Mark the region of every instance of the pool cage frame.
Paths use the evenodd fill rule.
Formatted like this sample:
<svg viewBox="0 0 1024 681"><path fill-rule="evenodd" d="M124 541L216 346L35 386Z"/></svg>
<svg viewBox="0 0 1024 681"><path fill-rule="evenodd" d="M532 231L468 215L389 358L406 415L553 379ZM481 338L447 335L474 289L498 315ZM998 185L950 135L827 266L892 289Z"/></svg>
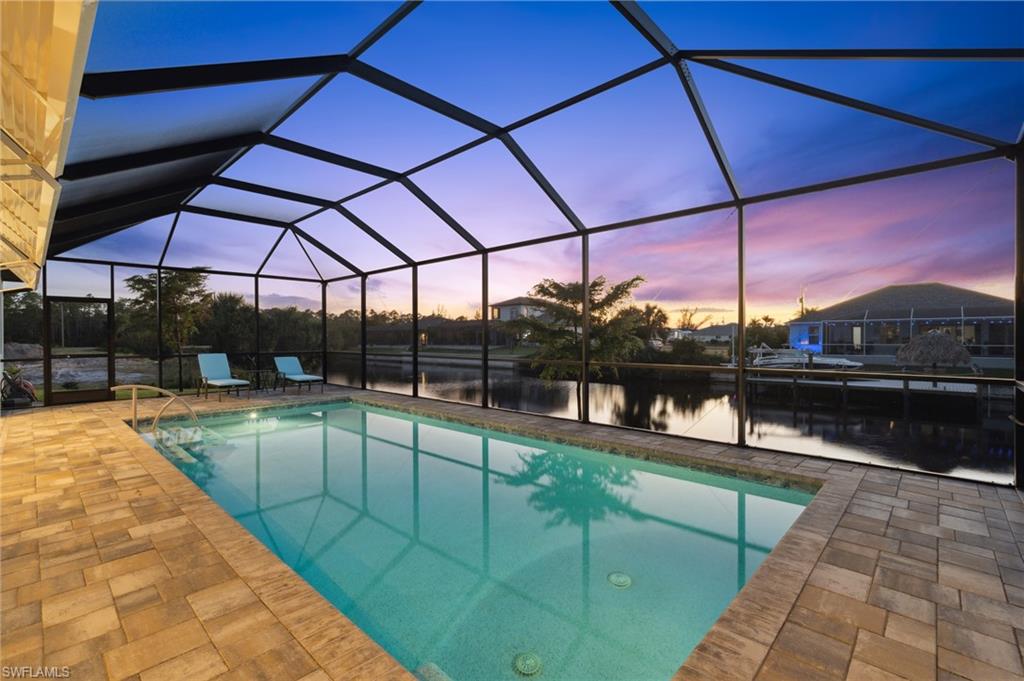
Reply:
<svg viewBox="0 0 1024 681"><path fill-rule="evenodd" d="M360 56L411 12L419 2L406 1L348 54L85 74L80 94L86 98L101 98L318 75L317 81L265 130L67 165L62 178L73 181L218 152L232 153L212 174L177 179L158 187L58 211L50 260L142 268L161 271L196 269L163 265L181 213L192 213L277 227L283 230L255 273L203 269L209 273L254 278L257 363L264 352L260 344L259 279L320 282L321 286L322 364L326 377L329 355L327 332L327 286L335 282L360 282L360 348L361 388L367 389L367 353L366 284L370 276L409 268L412 282L412 395L419 398L419 267L475 255L481 258L482 408L490 406L488 259L491 253L574 238L580 239L582 281L589 282L589 235L726 209L737 213L737 362L735 367L667 364L600 362L600 366L683 372L733 372L737 399L737 446L746 446L748 374L791 376L830 374L820 370L751 368L746 365L744 210L749 205L1001 158L1015 164L1015 220L1016 226L1015 319L1024 318L1024 170L1020 161L1024 147L1024 128L1016 141L1005 141L777 76L728 61L732 59L901 60L1024 60L1024 49L802 49L680 50L635 1L610 3L661 54L659 58L508 125L500 126L360 61ZM517 129L665 66L674 69L730 194L729 200L597 226L586 226L510 134ZM760 194L743 194L688 66L691 62L800 94L987 147L978 152ZM345 72L478 131L478 138L402 173L274 135L273 131L337 76ZM419 187L409 176L492 140L499 140L572 226L572 231L487 248ZM347 209L344 203L392 183L400 184L467 243L467 251L417 261ZM336 201L225 177L221 173L259 143L378 177L379 182ZM62 252L149 219L173 213L174 219L157 265L60 256ZM364 271L305 231L298 222L333 209L398 258L402 264ZM187 204L206 186L223 186L310 205L311 212L289 222ZM296 239L318 276L320 272L301 240L308 242L355 274L320 280L261 273L287 235ZM1014 442L1024 442L1024 353L1024 330L1015 323L1014 378L941 376L941 381L1014 386ZM567 362L580 370L582 422L589 422L590 344L589 296L583 296L581 359ZM906 379L905 374L850 371L846 377ZM1014 456L1015 486L1024 488L1024 456ZM158 338L162 338L161 315L158 308ZM164 355L158 357L161 386ZM44 352L49 353L49 334L44 338Z"/></svg>

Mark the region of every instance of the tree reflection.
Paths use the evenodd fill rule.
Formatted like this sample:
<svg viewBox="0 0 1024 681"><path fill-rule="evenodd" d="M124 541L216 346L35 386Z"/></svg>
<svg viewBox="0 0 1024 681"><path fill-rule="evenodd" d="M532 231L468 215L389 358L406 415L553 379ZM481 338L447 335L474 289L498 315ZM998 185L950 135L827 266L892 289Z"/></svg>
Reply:
<svg viewBox="0 0 1024 681"><path fill-rule="evenodd" d="M500 482L514 487L535 486L527 500L537 511L552 514L545 527L567 524L583 527L594 521L600 521L612 516L627 517L636 520L645 520L644 516L632 507L632 498L624 493L637 487L633 471L612 465L603 465L586 462L561 452L542 452L529 454L519 454L520 465L511 476L503 478Z"/></svg>
<svg viewBox="0 0 1024 681"><path fill-rule="evenodd" d="M703 413L708 402L714 402L720 399L722 392L715 389L706 375L669 380L658 378L654 372L640 370L624 373L622 386L592 383L590 387L592 398L602 388L609 394L604 397L612 399L611 409L612 423L662 432L670 431L674 415L682 417L683 421L689 421Z"/></svg>

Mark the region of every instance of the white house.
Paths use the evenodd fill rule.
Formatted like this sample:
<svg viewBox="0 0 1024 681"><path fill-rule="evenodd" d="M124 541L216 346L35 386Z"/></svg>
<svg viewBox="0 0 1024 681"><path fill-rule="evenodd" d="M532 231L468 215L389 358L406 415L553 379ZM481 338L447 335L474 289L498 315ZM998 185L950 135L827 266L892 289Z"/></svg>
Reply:
<svg viewBox="0 0 1024 681"><path fill-rule="evenodd" d="M532 297L520 296L490 305L491 319L498 321L510 321L525 317L537 318L543 315L544 311L539 300Z"/></svg>
<svg viewBox="0 0 1024 681"><path fill-rule="evenodd" d="M725 324L715 325L695 330L691 329L671 329L668 333L667 340L671 341L689 338L699 342L709 343L710 342L730 342L736 334L737 330L737 323L729 323Z"/></svg>

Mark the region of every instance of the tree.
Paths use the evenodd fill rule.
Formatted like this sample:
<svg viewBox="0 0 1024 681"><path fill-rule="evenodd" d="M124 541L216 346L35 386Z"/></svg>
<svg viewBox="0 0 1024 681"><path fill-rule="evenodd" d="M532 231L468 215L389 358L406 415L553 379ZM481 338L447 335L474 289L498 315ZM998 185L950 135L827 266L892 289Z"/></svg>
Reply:
<svg viewBox="0 0 1024 681"><path fill-rule="evenodd" d="M42 312L42 296L34 291L20 291L2 295L3 301L3 312L5 324L4 341L10 343L40 344L42 340L43 317ZM41 346L38 355L42 356Z"/></svg>
<svg viewBox="0 0 1024 681"><path fill-rule="evenodd" d="M694 365L703 364L707 364L710 360L707 355L705 345L699 341L689 338L684 337L672 341L672 346L669 355L673 363Z"/></svg>
<svg viewBox="0 0 1024 681"><path fill-rule="evenodd" d="M601 521L611 517L628 517L638 521L646 518L633 507L631 497L626 494L636 489L637 485L633 472L628 468L583 461L562 452L546 451L541 453L519 454L519 465L510 476L502 478L501 483L514 487L528 487L531 491L527 501L537 510L551 515L545 525L551 527L566 524L585 528L593 521Z"/></svg>
<svg viewBox="0 0 1024 681"><path fill-rule="evenodd" d="M533 287L530 294L543 312L539 317L524 317L508 323L509 327L519 332L524 339L536 344L538 348L532 367L542 367L541 378L547 381L567 379L575 381L578 413L582 413L581 374L578 363L582 357L583 287L581 282L560 282L550 279L545 279ZM588 290L590 337L590 360L595 363L627 361L643 347L643 342L636 336L637 316L629 312L628 304L634 291L644 280L640 275L610 286L603 275L591 280ZM593 375L600 376L600 369L594 368Z"/></svg>
<svg viewBox="0 0 1024 681"><path fill-rule="evenodd" d="M679 310L680 316L679 328L693 331L701 328L710 322L712 319L712 314L707 314L698 317L699 307L689 308L684 307Z"/></svg>
<svg viewBox="0 0 1024 681"><path fill-rule="evenodd" d="M788 326L777 324L775 319L769 315L765 315L759 318L752 318L746 327L746 342L748 347L757 347L763 343L773 348L777 348L788 343Z"/></svg>
<svg viewBox="0 0 1024 681"><path fill-rule="evenodd" d="M260 310L260 334L261 350L277 352L282 351L314 351L320 349L322 342L322 329L319 311L301 309L295 306L269 308Z"/></svg>
<svg viewBox="0 0 1024 681"><path fill-rule="evenodd" d="M657 339L664 340L667 335L667 328L669 320L668 314L659 306L648 303L644 307L640 312L640 322L644 340Z"/></svg>
<svg viewBox="0 0 1024 681"><path fill-rule="evenodd" d="M196 339L199 344L206 345L219 352L232 353L255 351L255 307L246 301L244 295L233 293L218 293L211 296L208 314L197 332Z"/></svg>
<svg viewBox="0 0 1024 681"><path fill-rule="evenodd" d="M162 342L174 352L180 354L184 346L189 345L201 322L205 319L212 294L206 289L207 275L204 271L186 270L163 270L160 282L160 308L162 317L163 337ZM134 275L125 280L125 284L134 295L127 308L140 323L156 325L157 296L157 272L145 275Z"/></svg>
<svg viewBox="0 0 1024 681"><path fill-rule="evenodd" d="M356 309L348 309L338 313L327 313L328 351L341 351L358 349L361 342L361 311Z"/></svg>

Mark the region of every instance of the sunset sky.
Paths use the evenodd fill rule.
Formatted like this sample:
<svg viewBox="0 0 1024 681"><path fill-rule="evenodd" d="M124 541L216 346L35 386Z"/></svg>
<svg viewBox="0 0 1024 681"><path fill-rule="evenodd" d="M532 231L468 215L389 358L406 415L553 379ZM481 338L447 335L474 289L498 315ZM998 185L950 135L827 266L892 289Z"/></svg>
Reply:
<svg viewBox="0 0 1024 681"><path fill-rule="evenodd" d="M994 161L752 206L745 212L748 314L790 318L805 287L808 304L822 307L888 284L937 280L1012 298L1013 252L1013 165ZM417 8L364 55L364 61L501 125L515 120L657 58L655 50L607 3L427 3ZM729 195L676 75L666 67L517 130L512 134L588 228L724 200ZM690 67L745 196L983 150L974 144L765 85L705 66ZM100 3L86 71L155 67L345 52L394 9L393 3ZM1005 3L657 3L643 6L681 48L1024 47L1024 4ZM748 66L1014 142L1024 122L1024 62L743 61ZM591 240L591 273L617 279L640 274L647 279L636 298L675 310L697 307L719 321L736 320L736 212L728 210L595 235ZM282 81L81 102L71 139L70 161L120 154L119 145L165 146L250 130L283 109L308 85L309 79ZM479 136L478 132L349 75L340 76L276 130L277 134L401 172ZM411 177L487 247L569 231L572 227L502 144L492 140ZM253 272L280 233L275 227L182 214L164 264ZM417 260L466 251L471 247L399 185L393 184L346 203L345 207ZM259 146L228 169L226 176L337 200L377 182L374 177L278 150ZM579 279L578 240L566 240L491 255L491 301L524 294L543 277ZM480 304L479 257L421 269L421 313L442 305L449 314L468 314ZM297 224L363 270L393 266L399 259L332 210ZM73 255L156 263L170 227L169 215L80 248ZM289 221L311 212L309 206L222 188L207 188L193 204ZM302 246L326 279L348 271L311 245L286 235L264 273L316 277ZM371 279L372 300L408 310L408 288L397 275Z"/></svg>

